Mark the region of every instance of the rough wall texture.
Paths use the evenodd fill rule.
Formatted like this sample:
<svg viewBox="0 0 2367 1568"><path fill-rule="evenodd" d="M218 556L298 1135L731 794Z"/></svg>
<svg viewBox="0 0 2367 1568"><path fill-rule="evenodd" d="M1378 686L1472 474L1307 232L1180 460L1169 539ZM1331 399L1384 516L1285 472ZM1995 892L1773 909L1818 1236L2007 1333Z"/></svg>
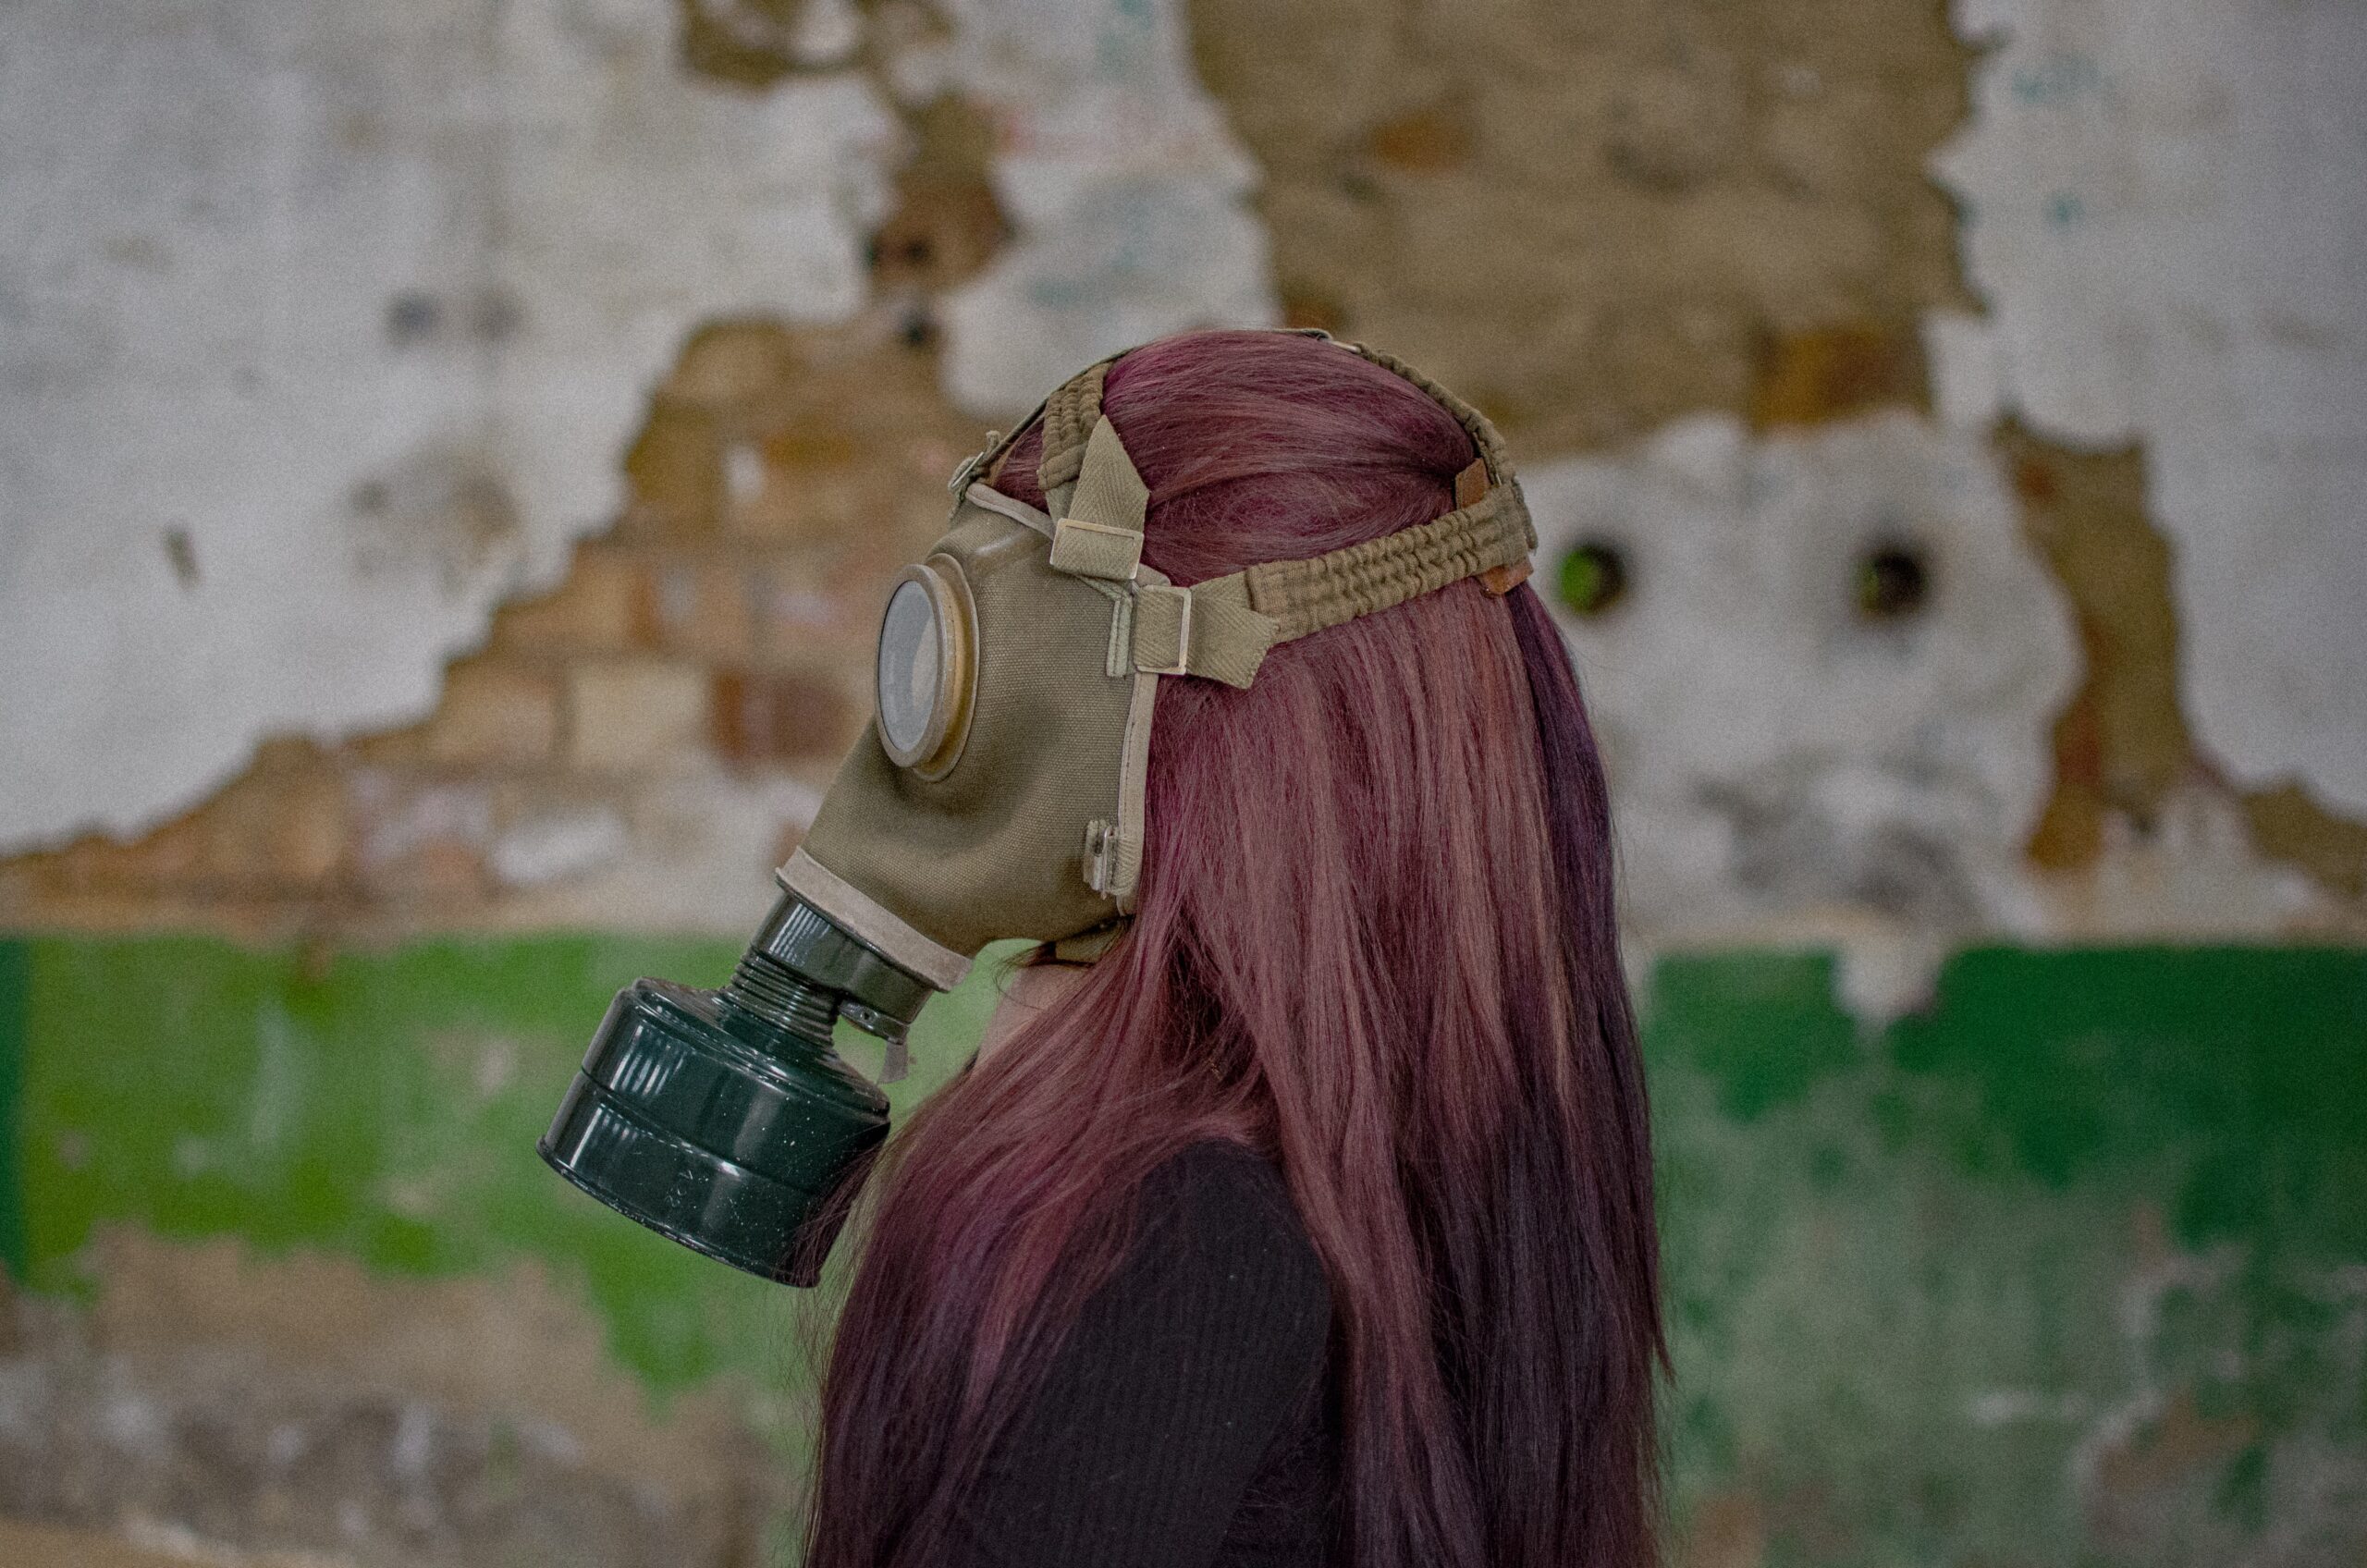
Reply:
<svg viewBox="0 0 2367 1568"><path fill-rule="evenodd" d="M1012 8L743 5L519 14L480 58L447 29L383 63L533 89L490 120L497 154L422 164L431 186L564 185L523 104L566 104L587 147L644 114L734 146L752 134L792 146L802 246L833 224L828 265L767 246L728 169L667 193L668 226L705 223L705 247L607 248L446 376L474 390L455 414L407 381L408 338L343 353L339 333L400 331L332 290L303 353L249 346L288 398L319 399L295 370L325 355L376 422L577 409L512 364L561 365L535 335L577 321L586 346L676 336L668 370L566 361L564 374L644 405L637 430L575 416L566 447L536 447L497 487L533 546L473 575L419 518L386 524L438 584L429 616L320 539L310 467L266 464L276 485L201 530L150 527L183 475L159 447L149 479L74 465L62 427L130 417L133 368L97 359L24 430L27 472L124 503L93 533L85 502L28 508L7 580L32 613L12 619L16 806L52 828L154 814L249 744L255 762L211 800L126 844L98 834L0 866L0 911L22 925L205 922L315 932L561 922L732 928L865 708L860 657L877 581L931 532L938 471L1076 359L1167 326L1285 314L1390 343L1479 397L1529 456L1553 554L1545 568L1605 712L1650 715L1614 778L1636 824L1637 936L1651 942L1723 937L1764 920L1935 954L1965 929L2056 934L2354 928L2367 839L2314 775L2259 783L2264 766L2194 743L2190 619L2193 546L2158 534L2158 442L2114 468L2091 420L2045 405L2002 423L1996 346L2068 312L2023 242L1972 245L1999 300L1993 325L1957 278L1959 232L1926 165L1944 148L1956 184L1999 179L1997 141L2061 109L2107 148L2144 132L2149 43L2116 31L2126 65L2044 51L1982 72L1936 9L1822 6L1413 8L1199 6L1173 6L1061 0ZM118 334L147 354L178 340L140 328L166 295L120 288L107 223L172 224L140 208L34 231L50 290L85 312L120 295ZM510 603L421 723L372 732L500 587L556 551L611 489L618 513L553 592ZM208 68L228 78L287 55L313 118L345 104L336 61L374 36L315 18L319 47L301 50L221 0ZM400 217L376 153L360 149L341 207L274 219L333 250ZM92 65L77 47L123 21L31 11L17 25L114 92L145 55ZM2212 219L2149 219L2160 198L2082 253L2208 248ZM301 594L231 571L237 604L207 574L216 533L318 579ZM224 315L238 256L172 263L191 316ZM489 218L461 231L496 278L545 242ZM1713 414L1732 421L1726 480L1669 482ZM239 681L300 687L314 737L280 735ZM701 300L790 300L831 326L727 315L690 331ZM604 223L638 200L619 179L671 183L662 145L604 175ZM2360 617L2277 615L2295 648L2350 646ZM191 418L276 442L288 423L200 400ZM2177 291L2134 296L2116 331L2169 332ZM621 338L578 301L651 297ZM574 77L597 56L631 101L607 108ZM2290 734L2348 729L2312 695L2289 715ZM2310 373L2348 397L2346 348L2330 340ZM40 542L70 533L99 553L78 576ZM2264 93L2290 50L2212 89ZM282 624L326 626L363 679ZM2229 141L2230 180L2267 154L2255 129ZM1748 559L1695 545L1723 528L1760 540ZM188 115L224 113L213 77L188 89ZM1625 597L1586 600L1602 548ZM130 35L144 49L192 21L151 18ZM174 189L212 190L184 152ZM161 682L120 664L134 655L172 666Z"/></svg>
<svg viewBox="0 0 2367 1568"><path fill-rule="evenodd" d="M0 926L45 934L0 954L0 1562L464 1565L770 1562L807 1409L788 1305L574 1200L526 1152L606 993L636 972L717 978L861 719L879 582L935 533L952 462L1077 361L1179 326L1291 319L1386 343L1478 398L1513 435L1541 523L1538 582L1562 616L1611 749L1639 975L1647 974L1678 1313L1677 1486L1688 1562L2325 1562L2367 1550L2357 1429L2367 980L2338 949L2080 950L2080 941L2367 937L2367 831L2358 787L2361 404L2356 7L2247 4L2201 21L2155 1L1388 4L1340 0L555 0L376 11L252 0L73 7L37 0L0 16ZM975 988L933 1009L907 1105L959 1057L987 997ZM265 942L57 936L166 926ZM551 927L714 937L553 937Z"/></svg>
<svg viewBox="0 0 2367 1568"><path fill-rule="evenodd" d="M616 459L654 385L703 319L729 312L843 318L863 300L862 239L882 205L897 126L862 79L845 74L759 97L706 84L675 66L670 17L655 6L453 0L388 8L244 0L11 6L0 61L0 210L11 214L0 239L0 844L148 827L242 767L259 740L285 731L330 737L425 711L446 658L480 639L492 604L557 577L572 536L613 520L621 493Z"/></svg>
<svg viewBox="0 0 2367 1568"><path fill-rule="evenodd" d="M1922 1012L1869 1030L1844 1006L1830 957L1780 952L1663 959L1643 986L1661 1151L1674 1347L1674 1485L1691 1563L2328 1564L2367 1550L2367 1476L2357 1422L2367 1316L2367 955L2324 949L1987 950L1952 959ZM435 942L324 961L300 948L258 952L202 939L50 939L0 947L0 1034L17 1036L23 1213L0 1212L10 1272L31 1285L0 1347L0 1516L376 1567L561 1562L736 1568L765 1557L767 1509L794 1484L805 1415L798 1297L715 1267L626 1223L548 1177L531 1145L616 976L649 970L712 982L727 973L737 944L545 937ZM925 1016L904 1108L960 1063L993 989L985 972Z"/></svg>
<svg viewBox="0 0 2367 1568"><path fill-rule="evenodd" d="M1555 453L1643 435L1672 417L1714 409L1790 422L1922 396L1918 323L1927 309L1962 302L1951 209L1921 165L1965 112L1968 55L1934 6L1857 3L1672 4L1426 1L1380 7L1344 0L1194 0L1195 44L1203 73L1267 171L1257 202L1272 230L1277 284L1294 319L1384 341L1484 403L1526 451Z"/></svg>

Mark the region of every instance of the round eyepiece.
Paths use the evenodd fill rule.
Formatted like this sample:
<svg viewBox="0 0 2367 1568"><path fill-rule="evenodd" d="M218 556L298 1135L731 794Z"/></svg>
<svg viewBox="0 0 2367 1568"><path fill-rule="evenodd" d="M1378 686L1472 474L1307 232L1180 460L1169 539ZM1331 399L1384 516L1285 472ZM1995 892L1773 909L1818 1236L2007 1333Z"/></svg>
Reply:
<svg viewBox="0 0 2367 1568"><path fill-rule="evenodd" d="M877 659L877 730L883 747L894 762L931 779L950 772L966 738L975 677L975 612L958 563L941 554L902 570L891 592L879 631Z"/></svg>

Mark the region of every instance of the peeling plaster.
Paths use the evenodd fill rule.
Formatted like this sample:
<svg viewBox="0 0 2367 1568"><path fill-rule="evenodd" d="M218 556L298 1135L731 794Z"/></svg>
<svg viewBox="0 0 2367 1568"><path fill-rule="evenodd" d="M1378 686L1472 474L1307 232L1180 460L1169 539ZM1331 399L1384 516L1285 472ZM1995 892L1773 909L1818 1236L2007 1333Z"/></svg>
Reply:
<svg viewBox="0 0 2367 1568"><path fill-rule="evenodd" d="M1524 474L1549 580L1574 546L1604 542L1625 558L1629 588L1614 605L1590 619L1558 605L1605 748L1615 796L1631 918L1641 933L1711 930L1758 916L1852 909L1940 933L2029 925L2018 852L2051 783L2050 723L2076 683L2077 657L2067 604L2019 533L2010 493L1984 440L1894 411L1810 433L1753 439L1731 415L1681 421L1625 455L1532 465ZM1892 545L1918 554L1931 584L1921 609L1891 621L1870 620L1853 598L1853 580L1870 552ZM1913 989L1904 979L1869 984L1890 998Z"/></svg>
<svg viewBox="0 0 2367 1568"><path fill-rule="evenodd" d="M1990 305L1986 320L1937 319L1931 332L1938 404L1953 420L1976 423L2010 410L2047 438L2095 447L2142 440L2154 519L2173 544L2184 702L2201 744L2246 788L2300 782L2340 811L2367 813L2367 188L2359 172L2367 151L2367 11L2344 0L2245 0L2217 6L2143 0L2106 6L2055 0L1956 0L1959 33L1995 45L1979 68L1974 116L1933 165L1966 207L1961 244L1969 278Z"/></svg>
<svg viewBox="0 0 2367 1568"><path fill-rule="evenodd" d="M491 605L557 577L572 536L611 520L621 496L618 457L692 326L725 311L836 320L863 301L863 234L882 210L897 125L855 73L791 82L762 96L701 81L676 67L671 10L625 0L441 0L393 7L245 0L43 0L11 8L0 60L0 846L151 824L219 783L267 733L350 734L425 711L448 655L482 637Z"/></svg>
<svg viewBox="0 0 2367 1568"><path fill-rule="evenodd" d="M951 87L1000 125L994 189L1019 234L981 276L953 291L944 304L946 389L956 402L983 417L1016 418L1081 365L1158 336L1196 326L1268 325L1279 319L1263 227L1245 205L1257 171L1194 73L1180 0L947 0L951 37L913 47L890 73L914 96Z"/></svg>

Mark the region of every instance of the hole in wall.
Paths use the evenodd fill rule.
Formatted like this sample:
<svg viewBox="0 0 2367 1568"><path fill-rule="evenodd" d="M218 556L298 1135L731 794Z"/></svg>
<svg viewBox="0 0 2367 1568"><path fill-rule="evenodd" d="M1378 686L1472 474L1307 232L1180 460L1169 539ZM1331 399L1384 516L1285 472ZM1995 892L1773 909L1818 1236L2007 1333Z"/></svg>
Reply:
<svg viewBox="0 0 2367 1568"><path fill-rule="evenodd" d="M1629 570L1624 549L1607 540L1587 540L1573 547L1563 555L1555 574L1555 593L1562 605L1574 614L1589 619L1604 615L1625 599L1629 587Z"/></svg>
<svg viewBox="0 0 2367 1568"><path fill-rule="evenodd" d="M1913 618L1927 606L1931 591L1931 570L1923 548L1904 543L1877 545L1861 555L1853 576L1852 594L1857 612L1869 620L1889 622Z"/></svg>

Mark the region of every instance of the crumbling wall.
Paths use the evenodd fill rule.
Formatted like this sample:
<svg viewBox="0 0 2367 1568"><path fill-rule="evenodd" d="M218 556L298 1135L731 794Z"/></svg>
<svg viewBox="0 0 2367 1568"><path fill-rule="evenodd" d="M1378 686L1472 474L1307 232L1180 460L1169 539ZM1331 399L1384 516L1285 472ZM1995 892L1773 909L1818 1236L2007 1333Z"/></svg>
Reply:
<svg viewBox="0 0 2367 1568"><path fill-rule="evenodd" d="M0 725L8 732L0 846L146 828L222 782L273 735L333 738L422 714L435 702L445 659L481 640L492 606L553 582L575 536L612 521L624 494L618 460L649 393L698 323L724 313L844 318L864 298L863 239L882 210L897 128L866 81L847 73L756 95L707 84L676 66L670 17L655 6L457 1L388 8L215 0L166 6L62 3L12 7L0 67L2 288L13 326L0 345L6 562L0 569Z"/></svg>
<svg viewBox="0 0 2367 1568"><path fill-rule="evenodd" d="M2334 811L2367 811L2367 190L2355 171L2367 135L2367 18L2341 0L2191 6L2158 0L2094 6L2054 0L1959 0L1956 25L1988 50L1975 76L1976 112L1934 164L1967 212L1961 238L1968 274L1988 307L1979 320L1935 323L1940 377L1965 415L2013 410L2035 430L2080 447L2141 442L2151 516L2169 541L2182 640L2180 689L2201 746L2235 782L2249 788L2296 786Z"/></svg>
<svg viewBox="0 0 2367 1568"><path fill-rule="evenodd" d="M1563 619L1610 753L1630 935L1651 1014L1682 1374L1674 1420L1686 1562L2314 1560L2357 1548L2356 1440L2324 1391L2357 1383L2356 1093L2311 1067L2367 1030L2340 953L2079 950L2082 941L2353 939L2367 931L2367 830L2357 790L2360 198L2336 144L2355 130L2360 14L2326 0L2198 17L2154 0L1392 5L1335 0L447 0L393 14L226 0L131 8L34 2L0 20L0 411L1 926L36 932L193 928L264 941L0 941L0 1261L26 1291L0 1323L0 1550L243 1564L762 1562L807 1415L781 1304L577 1200L532 1161L531 1141L607 991L636 972L718 979L865 710L877 585L937 532L952 464L1079 361L1184 325L1289 320L1387 344L1478 399L1513 437L1543 536L1536 582ZM956 1061L988 995L977 986L932 1009L906 1105ZM553 937L551 927L710 933L696 944Z"/></svg>

